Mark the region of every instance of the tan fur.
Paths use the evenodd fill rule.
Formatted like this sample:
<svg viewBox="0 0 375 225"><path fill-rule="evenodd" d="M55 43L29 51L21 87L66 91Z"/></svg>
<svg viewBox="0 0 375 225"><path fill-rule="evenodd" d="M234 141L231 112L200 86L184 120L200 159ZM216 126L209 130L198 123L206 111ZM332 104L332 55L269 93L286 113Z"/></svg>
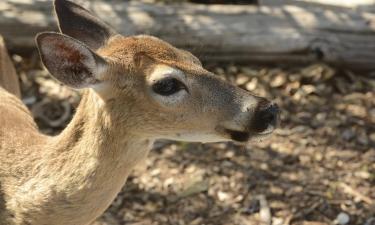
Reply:
<svg viewBox="0 0 375 225"><path fill-rule="evenodd" d="M16 72L14 67L11 62L10 58L7 52L3 38L0 35L0 86L1 86L6 90L11 93L12 93L18 97L22 96L21 95L19 84Z"/></svg>
<svg viewBox="0 0 375 225"><path fill-rule="evenodd" d="M110 66L105 74L100 85L83 91L81 102L73 119L62 133L54 137L42 135L38 130L31 115L24 105L15 95L18 91L0 89L0 225L86 225L100 216L111 203L124 184L133 167L146 157L153 141L158 138L164 138L188 140L211 141L223 141L230 140L229 135L223 131L224 127L240 131L247 130L254 111L261 98L251 95L245 91L221 81L203 68L198 59L186 51L180 50L154 37L144 36L125 37L118 35L109 39L106 45L97 50L98 54L107 60ZM153 76L168 70L181 72L189 89L188 98L181 103L170 107L158 103L150 92L149 83L153 81Z"/></svg>

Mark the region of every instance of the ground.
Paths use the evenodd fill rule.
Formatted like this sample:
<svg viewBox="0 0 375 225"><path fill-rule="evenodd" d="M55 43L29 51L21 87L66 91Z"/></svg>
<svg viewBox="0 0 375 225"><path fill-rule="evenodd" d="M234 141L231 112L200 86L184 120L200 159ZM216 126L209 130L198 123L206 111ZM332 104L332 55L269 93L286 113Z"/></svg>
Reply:
<svg viewBox="0 0 375 225"><path fill-rule="evenodd" d="M375 74L359 73L334 69L326 65L315 64L302 67L283 68L279 66L268 67L227 65L226 66L206 65L210 70L243 88L265 97L272 99L279 104L282 110L280 127L269 139L245 145L230 143L205 144L164 141L157 142L148 159L133 172L124 188L112 205L96 224L120 225L157 225L161 224L182 225L255 225L262 224L285 225L317 225L332 224L375 225ZM69 121L79 100L79 94L58 84L41 68L38 56L35 54L29 57L12 56L22 81L23 100L33 113L42 131L48 134L55 134L61 131Z"/></svg>

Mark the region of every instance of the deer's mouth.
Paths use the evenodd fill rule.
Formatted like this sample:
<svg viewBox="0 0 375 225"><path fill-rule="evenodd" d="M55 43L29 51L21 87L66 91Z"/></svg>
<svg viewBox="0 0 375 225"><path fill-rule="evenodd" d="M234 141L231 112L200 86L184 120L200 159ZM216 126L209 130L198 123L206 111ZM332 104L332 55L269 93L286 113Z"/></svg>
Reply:
<svg viewBox="0 0 375 225"><path fill-rule="evenodd" d="M229 133L230 138L235 141L241 142L245 142L249 140L250 138L250 133L248 132L237 131L228 129L225 129L225 131L228 135Z"/></svg>
<svg viewBox="0 0 375 225"><path fill-rule="evenodd" d="M231 140L238 142L247 142L254 138L261 138L269 136L273 131L275 129L268 129L262 132L258 133L246 131L239 131L228 129L224 129L224 132L228 135L229 135Z"/></svg>

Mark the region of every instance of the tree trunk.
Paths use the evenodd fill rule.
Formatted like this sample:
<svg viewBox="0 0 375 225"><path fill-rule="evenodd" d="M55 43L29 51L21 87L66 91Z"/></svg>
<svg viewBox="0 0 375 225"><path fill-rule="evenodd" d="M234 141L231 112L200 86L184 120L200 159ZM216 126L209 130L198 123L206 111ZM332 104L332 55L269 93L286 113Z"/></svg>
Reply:
<svg viewBox="0 0 375 225"><path fill-rule="evenodd" d="M296 5L254 6L248 5L243 6L182 4L178 5L155 5L136 2L125 2L118 0L98 0L94 1L76 1L88 8L123 34L130 35L145 33L157 36L179 47L190 50L203 60L210 61L240 62L245 63L274 63L301 64L321 61L336 66L357 70L375 70L375 14L361 12L345 8L329 7L319 7L314 4L303 3ZM56 30L56 21L52 13L52 4L50 0L1 0L0 5L0 32L6 39L10 48L26 50L34 47L34 37L37 32Z"/></svg>

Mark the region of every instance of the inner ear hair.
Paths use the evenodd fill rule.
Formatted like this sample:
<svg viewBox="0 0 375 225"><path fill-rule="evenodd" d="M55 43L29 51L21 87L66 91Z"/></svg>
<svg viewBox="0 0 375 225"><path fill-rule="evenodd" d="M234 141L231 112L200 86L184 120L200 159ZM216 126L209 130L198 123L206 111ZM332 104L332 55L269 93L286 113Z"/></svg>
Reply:
<svg viewBox="0 0 375 225"><path fill-rule="evenodd" d="M92 87L100 83L107 68L107 62L100 56L94 52L83 43L68 36L62 34L50 32L46 32L38 35L36 39L41 58L43 63L53 77L68 86L79 89L79 88Z"/></svg>

